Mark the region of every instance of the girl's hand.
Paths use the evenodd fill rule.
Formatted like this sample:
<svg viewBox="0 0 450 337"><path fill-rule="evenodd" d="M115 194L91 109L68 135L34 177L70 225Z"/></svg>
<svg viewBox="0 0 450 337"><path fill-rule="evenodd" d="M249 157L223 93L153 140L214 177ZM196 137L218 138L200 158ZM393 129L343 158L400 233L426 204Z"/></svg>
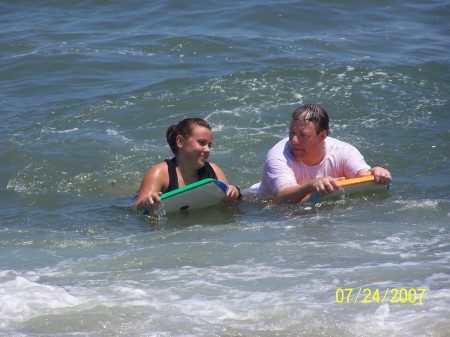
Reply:
<svg viewBox="0 0 450 337"><path fill-rule="evenodd" d="M224 199L226 202L239 200L243 198L241 191L239 187L234 185L228 185L226 196Z"/></svg>
<svg viewBox="0 0 450 337"><path fill-rule="evenodd" d="M145 208L149 213L153 212L160 206L161 202L160 196L162 195L162 192L150 192L140 203L141 208Z"/></svg>

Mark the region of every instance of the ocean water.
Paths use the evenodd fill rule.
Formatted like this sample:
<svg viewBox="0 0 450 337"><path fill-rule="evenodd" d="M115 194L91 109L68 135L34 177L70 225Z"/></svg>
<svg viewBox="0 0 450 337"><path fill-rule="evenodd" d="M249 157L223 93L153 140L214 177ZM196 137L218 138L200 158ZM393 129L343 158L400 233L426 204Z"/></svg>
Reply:
<svg viewBox="0 0 450 337"><path fill-rule="evenodd" d="M0 5L0 161L0 336L434 336L450 336L450 172L449 168L450 138L450 3L442 0L354 1L304 0L158 1L4 1ZM230 182L245 188L260 180L265 153L286 134L290 115L298 104L321 103L331 115L332 136L356 145L369 163L389 167L394 177L393 188L386 193L307 205L282 206L260 201L248 202L182 214L142 217L127 208L147 168L172 155L164 138L166 127L187 116L207 118L214 130L212 161L222 167Z"/></svg>

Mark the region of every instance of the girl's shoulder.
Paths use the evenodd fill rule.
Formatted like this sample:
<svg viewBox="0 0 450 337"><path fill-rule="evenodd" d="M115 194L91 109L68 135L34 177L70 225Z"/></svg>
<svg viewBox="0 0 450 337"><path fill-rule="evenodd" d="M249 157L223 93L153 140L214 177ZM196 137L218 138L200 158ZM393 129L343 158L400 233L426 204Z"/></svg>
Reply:
<svg viewBox="0 0 450 337"><path fill-rule="evenodd" d="M151 178L156 178L158 179L166 177L168 177L168 164L164 161L159 163L158 163L151 167L149 169L146 175L153 177Z"/></svg>

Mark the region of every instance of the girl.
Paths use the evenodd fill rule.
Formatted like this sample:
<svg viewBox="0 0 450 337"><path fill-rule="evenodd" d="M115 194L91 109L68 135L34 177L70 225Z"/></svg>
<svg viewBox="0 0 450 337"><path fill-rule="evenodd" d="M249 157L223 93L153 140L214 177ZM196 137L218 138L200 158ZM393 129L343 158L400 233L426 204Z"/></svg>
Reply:
<svg viewBox="0 0 450 337"><path fill-rule="evenodd" d="M207 178L211 178L219 180L227 184L228 188L224 201L231 201L241 199L242 195L239 187L229 184L223 172L216 164L207 162L207 160L211 152L212 138L212 133L210 125L202 119L198 118L185 118L177 124L169 127L166 132L167 141L175 157L171 159L167 159L163 162L157 164L149 169L142 181L135 206L139 212L146 210L151 213L159 206L161 201L160 197L162 194L198 181Z"/></svg>

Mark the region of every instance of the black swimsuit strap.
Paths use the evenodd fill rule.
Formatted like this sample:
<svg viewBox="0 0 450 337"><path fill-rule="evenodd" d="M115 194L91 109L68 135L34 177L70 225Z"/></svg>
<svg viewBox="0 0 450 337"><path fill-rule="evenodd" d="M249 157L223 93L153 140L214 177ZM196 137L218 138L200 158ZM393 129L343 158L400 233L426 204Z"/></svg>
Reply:
<svg viewBox="0 0 450 337"><path fill-rule="evenodd" d="M171 159L166 159L165 162L166 162L168 166L169 180L169 185L165 193L173 190L178 189L179 185L178 184L178 178L176 170L176 166L175 157Z"/></svg>
<svg viewBox="0 0 450 337"><path fill-rule="evenodd" d="M201 168L198 172L198 176L199 180L202 180L208 178L217 179L217 176L213 168L210 164L209 162L205 162L205 166Z"/></svg>
<svg viewBox="0 0 450 337"><path fill-rule="evenodd" d="M169 180L169 185L165 193L179 188L178 182L178 178L176 170L176 163L175 156L174 158L165 160L168 166ZM198 170L198 179L201 180L208 178L217 179L217 176L212 166L207 162L206 162L204 167Z"/></svg>

